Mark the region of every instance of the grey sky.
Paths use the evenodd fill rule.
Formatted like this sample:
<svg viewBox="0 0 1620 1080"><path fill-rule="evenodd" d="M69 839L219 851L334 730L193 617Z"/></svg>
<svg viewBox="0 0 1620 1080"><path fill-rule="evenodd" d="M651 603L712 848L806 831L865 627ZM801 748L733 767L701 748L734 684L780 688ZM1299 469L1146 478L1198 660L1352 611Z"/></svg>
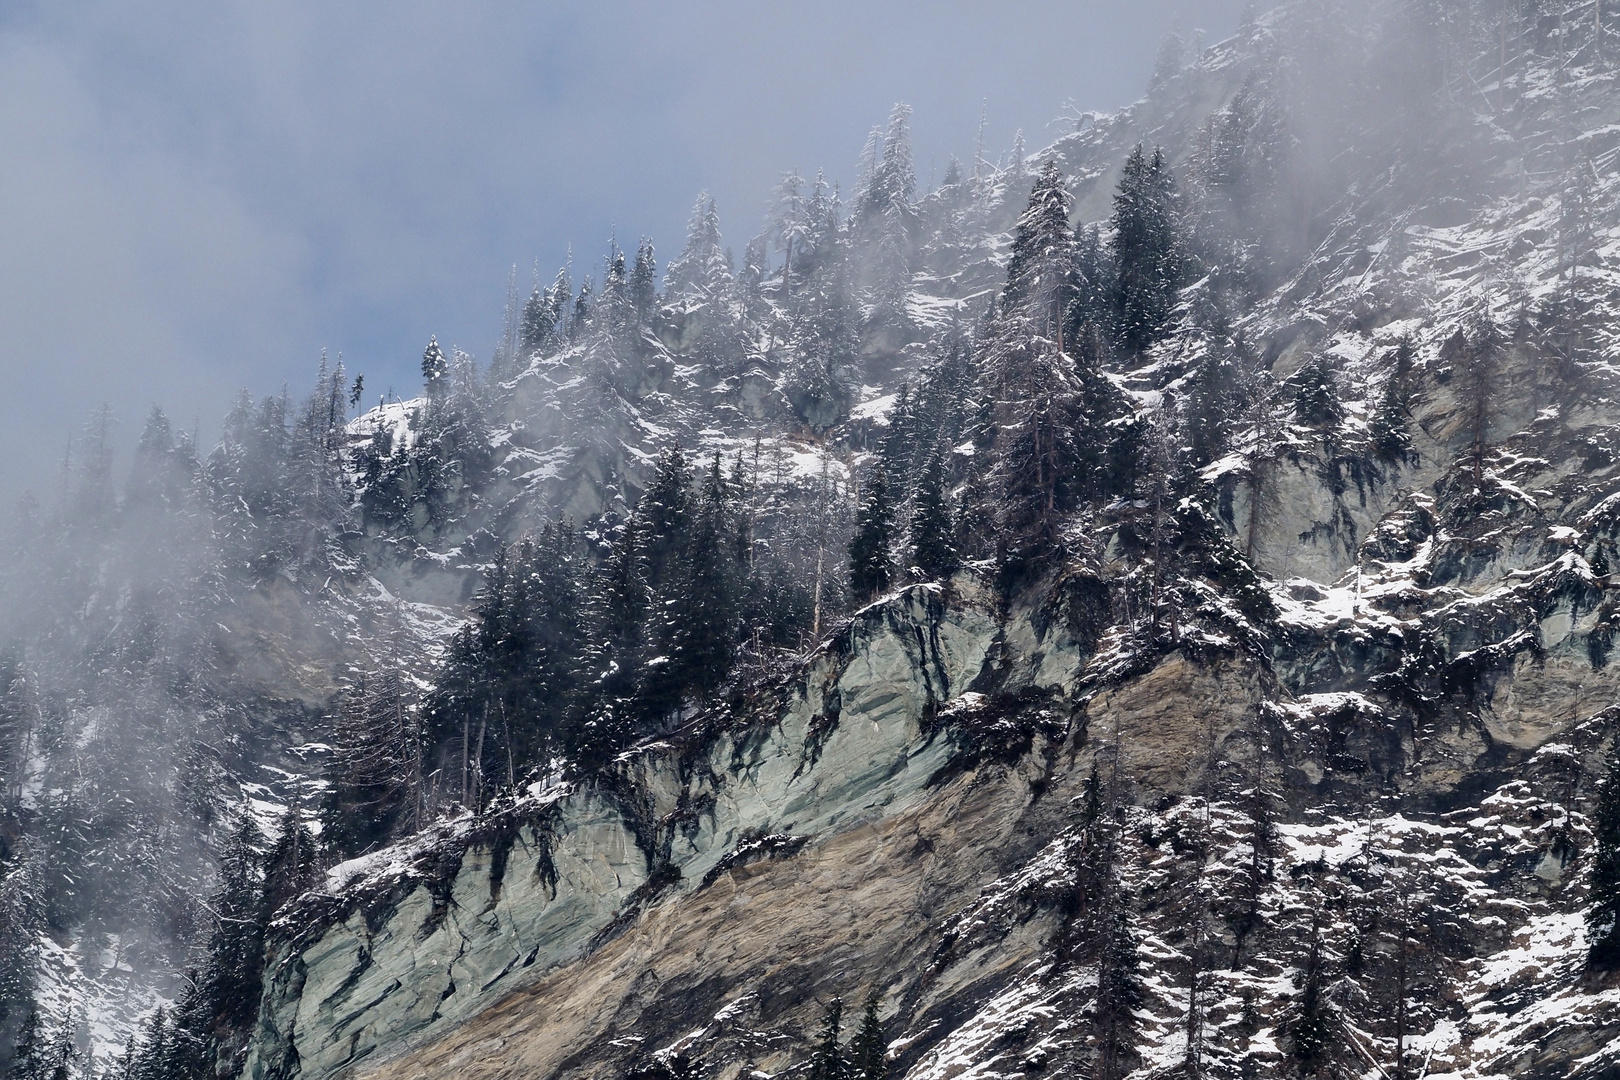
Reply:
<svg viewBox="0 0 1620 1080"><path fill-rule="evenodd" d="M982 103L988 109L987 152L1003 155L1021 127L1032 151L1054 135L1065 104L1109 111L1141 96L1161 37L1175 22L1218 39L1236 27L1244 0L1079 0L1017 3L727 2L572 4L184 0L51 4L16 0L0 6L0 301L0 453L16 464L0 489L48 488L69 436L103 400L112 403L130 439L154 402L210 445L235 391L304 390L323 346L366 375L368 388L410 394L421 348L430 332L485 359L498 328L508 266L519 262L525 287L535 258L548 278L572 244L579 269L595 269L613 230L624 244L650 234L664 263L679 248L689 207L700 187L717 197L727 239L739 250L759 225L772 183L786 167L850 183L865 134L900 99L912 104L919 180L937 179L951 154L972 155Z"/></svg>

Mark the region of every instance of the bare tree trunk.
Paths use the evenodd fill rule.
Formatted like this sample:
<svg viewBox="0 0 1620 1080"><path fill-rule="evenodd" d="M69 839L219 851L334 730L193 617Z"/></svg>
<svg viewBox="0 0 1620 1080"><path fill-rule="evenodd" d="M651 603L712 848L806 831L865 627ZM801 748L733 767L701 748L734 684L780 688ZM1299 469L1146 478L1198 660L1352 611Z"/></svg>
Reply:
<svg viewBox="0 0 1620 1080"><path fill-rule="evenodd" d="M1408 1023L1407 1010L1408 928L1403 907L1398 927L1399 938L1396 952L1395 1053L1392 1080L1405 1080L1405 1047Z"/></svg>
<svg viewBox="0 0 1620 1080"><path fill-rule="evenodd" d="M1250 503L1246 534L1245 556L1252 562L1254 556L1256 537L1258 526L1261 500L1263 496L1265 460L1257 456L1251 465L1250 482Z"/></svg>
<svg viewBox="0 0 1620 1080"><path fill-rule="evenodd" d="M823 448L821 452L820 483L817 512L817 556L813 599L812 642L819 642L820 634L828 505L830 500L828 491L829 477L829 465Z"/></svg>
<svg viewBox="0 0 1620 1080"><path fill-rule="evenodd" d="M475 759L473 765L473 772L475 785L474 792L475 803L474 808L475 814L482 815L484 778L483 771L483 749L488 717L487 702L483 711L477 739Z"/></svg>

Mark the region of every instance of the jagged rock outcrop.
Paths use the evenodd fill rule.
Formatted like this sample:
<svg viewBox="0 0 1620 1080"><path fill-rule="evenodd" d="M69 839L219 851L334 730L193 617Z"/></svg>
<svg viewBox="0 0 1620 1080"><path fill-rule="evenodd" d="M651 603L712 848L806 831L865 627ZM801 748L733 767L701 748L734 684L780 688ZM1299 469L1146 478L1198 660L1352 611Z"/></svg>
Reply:
<svg viewBox="0 0 1620 1080"><path fill-rule="evenodd" d="M827 1000L879 993L894 1076L1092 1075L1106 1039L1121 1039L1114 1074L1242 1076L1287 1069L1331 1075L1606 1077L1619 1070L1620 988L1584 967L1584 873L1593 780L1616 733L1615 570L1620 553L1615 342L1614 147L1620 103L1599 53L1565 53L1563 26L1529 35L1512 86L1412 95L1387 123L1323 134L1334 109L1295 98L1301 138L1343 151L1315 164L1341 181L1331 205L1299 208L1309 249L1240 311L1193 318L1115 378L1145 414L1188 387L1221 322L1262 358L1248 375L1280 388L1313 356L1332 358L1337 420L1306 422L1281 392L1260 394L1194 495L1155 515L1172 552L1143 572L1145 500L1124 498L1073 523L1064 556L1044 576L994 591L971 570L946 590L912 588L862 611L785 684L721 705L672 737L624 756L609 779L536 791L510 807L344 869L280 920L251 1068L255 1077L610 1077L685 1054L712 1078L781 1073L802 1063ZM1051 152L1072 175L1082 216L1103 219L1118 164L1138 140L1184 147L1256 72L1280 79L1304 55L1375 84L1411 55L1401 20L1312 24L1309 5L1294 7L1216 48L1138 107L1059 140ZM1411 349L1404 449L1374 446L1373 416L1404 341ZM1104 981L1130 986L1129 1007L1103 1023ZM1207 278L1182 290L1183 314L1218 301Z"/></svg>
<svg viewBox="0 0 1620 1080"><path fill-rule="evenodd" d="M700 889L748 864L901 812L921 797L961 749L961 731L938 717L960 704L991 658L1000 628L982 602L946 601L938 587L919 587L859 615L812 661L802 684L770 694L787 700L768 721L646 746L621 758L609 778L539 790L482 821L459 821L395 851L332 870L328 890L308 897L279 921L260 1027L247 1073L255 1077L322 1077L399 1052L413 1039L444 1032L533 978L599 949L653 904Z"/></svg>

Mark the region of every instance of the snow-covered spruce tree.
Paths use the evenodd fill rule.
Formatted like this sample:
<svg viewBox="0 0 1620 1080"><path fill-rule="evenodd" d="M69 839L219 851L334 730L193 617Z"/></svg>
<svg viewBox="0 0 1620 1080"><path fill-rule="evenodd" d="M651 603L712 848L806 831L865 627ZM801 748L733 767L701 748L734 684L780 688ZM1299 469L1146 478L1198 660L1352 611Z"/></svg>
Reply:
<svg viewBox="0 0 1620 1080"><path fill-rule="evenodd" d="M678 573L678 559L686 540L690 519L690 475L685 456L679 444L675 442L661 451L655 464L653 477L636 507L637 532L646 583L655 591L664 590Z"/></svg>
<svg viewBox="0 0 1620 1080"><path fill-rule="evenodd" d="M1587 964L1592 970L1609 971L1620 966L1620 739L1617 739L1609 754L1604 778L1600 784L1592 817L1593 840L1588 855L1588 906L1586 917L1588 944Z"/></svg>
<svg viewBox="0 0 1620 1080"><path fill-rule="evenodd" d="M520 359L525 361L541 351L550 340L557 321L557 312L552 306L549 292L544 292L537 283L523 306L520 322L518 345Z"/></svg>
<svg viewBox="0 0 1620 1080"><path fill-rule="evenodd" d="M730 670L736 644L738 577L735 555L731 500L717 455L704 476L702 487L696 498L680 570L669 590L657 593L659 620L653 631L661 662L648 668L646 697L654 715L648 718L657 720L686 700L702 700L721 685Z"/></svg>
<svg viewBox="0 0 1620 1080"><path fill-rule="evenodd" d="M1300 999L1289 1026L1291 1056L1310 1074L1315 1072L1315 1066L1333 1055L1333 1043L1338 1036L1334 1029L1336 1017L1331 1004L1326 999L1326 960L1323 954L1320 926L1317 917L1313 915L1310 942L1296 983L1300 988Z"/></svg>
<svg viewBox="0 0 1620 1080"><path fill-rule="evenodd" d="M567 749L579 711L589 648L581 581L581 551L577 534L569 525L549 524L535 537L526 537L497 557L473 606L473 620L456 635L424 709L425 729L449 796L480 807L485 796Z"/></svg>
<svg viewBox="0 0 1620 1080"><path fill-rule="evenodd" d="M426 393L430 402L435 402L448 393L450 367L449 362L435 337L431 337L422 357L421 372Z"/></svg>
<svg viewBox="0 0 1620 1080"><path fill-rule="evenodd" d="M1156 149L1149 158L1139 144L1127 160L1114 202L1113 239L1116 332L1124 349L1140 353L1160 339L1168 324L1181 276L1181 259L1176 184L1162 149Z"/></svg>
<svg viewBox="0 0 1620 1080"><path fill-rule="evenodd" d="M50 1067L48 1038L37 1010L31 1009L22 1024L16 1042L11 1050L9 1067L6 1077L20 1080L49 1080Z"/></svg>
<svg viewBox="0 0 1620 1080"><path fill-rule="evenodd" d="M612 538L610 549L593 595L595 634L591 659L595 688L594 721L616 727L628 721L645 654L647 620L652 598L647 582L646 556L641 537L643 525L640 515L632 514Z"/></svg>
<svg viewBox="0 0 1620 1080"><path fill-rule="evenodd" d="M1102 243L1100 226L1094 223L1077 231L1076 240L1074 293L1067 311L1065 336L1071 338L1077 336L1082 325L1091 323L1099 327L1109 327L1113 324L1114 271L1111 251Z"/></svg>
<svg viewBox="0 0 1620 1080"><path fill-rule="evenodd" d="M680 253L666 268L665 291L670 302L688 308L722 303L728 299L732 280L732 266L723 244L716 204L706 191L698 195L689 221L685 243Z"/></svg>
<svg viewBox="0 0 1620 1080"><path fill-rule="evenodd" d="M657 273L654 247L650 239L643 237L639 241L634 263L629 275L628 296L640 326L645 326L650 323L657 304Z"/></svg>
<svg viewBox="0 0 1620 1080"><path fill-rule="evenodd" d="M33 859L27 851L14 851L11 861L0 870L0 940L0 1050L12 1045L32 1003L39 944L39 933L45 929L38 894L39 882Z"/></svg>
<svg viewBox="0 0 1620 1080"><path fill-rule="evenodd" d="M319 867L319 856L316 838L306 822L303 799L296 791L282 815L274 844L264 862L264 911L267 919L288 901L304 892L314 883Z"/></svg>
<svg viewBox="0 0 1620 1080"><path fill-rule="evenodd" d="M1035 182L1029 204L1017 225L999 310L989 329L982 364L982 397L990 407L984 437L990 460L986 486L992 505L997 555L1008 568L1034 564L1055 548L1066 515L1105 485L1100 466L1108 439L1105 424L1114 417L1090 408L1088 387L1102 381L1098 372L1082 371L1061 340L1064 313L1075 293L1075 242L1068 220L1070 198L1054 162L1046 163Z"/></svg>
<svg viewBox="0 0 1620 1080"><path fill-rule="evenodd" d="M1320 352L1310 357L1289 380L1297 416L1302 424L1327 432L1334 430L1343 420L1343 402L1332 360L1328 354Z"/></svg>
<svg viewBox="0 0 1620 1080"><path fill-rule="evenodd" d="M9 649L0 654L0 808L13 809L21 797L29 755L36 729L36 711L28 677L18 650Z"/></svg>
<svg viewBox="0 0 1620 1080"><path fill-rule="evenodd" d="M849 1080L849 1066L844 1050L839 1041L842 1027L843 1002L841 998L835 997L828 1003L824 1013L821 1034L812 1052L806 1080Z"/></svg>
<svg viewBox="0 0 1620 1080"><path fill-rule="evenodd" d="M893 541L895 508L883 467L879 463L868 473L861 504L856 516L856 529L848 548L849 570L852 592L861 601L888 590L895 575L890 549Z"/></svg>
<svg viewBox="0 0 1620 1080"><path fill-rule="evenodd" d="M1239 390L1243 382L1235 351L1222 342L1219 347L1210 347L1199 360L1190 378L1190 385L1184 407L1184 417L1188 449L1188 464L1194 469L1202 468L1227 453L1241 401Z"/></svg>
<svg viewBox="0 0 1620 1080"><path fill-rule="evenodd" d="M417 822L417 803L420 797L422 758L418 720L414 706L406 700L399 676L390 669L368 674L343 696L333 738L329 783L320 809L324 842L341 857L353 857Z"/></svg>
<svg viewBox="0 0 1620 1080"><path fill-rule="evenodd" d="M937 451L932 454L917 481L912 502L912 512L908 528L909 548L909 565L925 580L936 580L946 577L956 569L958 559L954 544L954 527L948 495L945 490L943 455Z"/></svg>
<svg viewBox="0 0 1620 1080"><path fill-rule="evenodd" d="M1386 378L1379 400L1369 424L1370 442L1374 452L1381 458L1391 461L1404 460L1411 452L1412 442L1410 428L1411 398L1410 378L1415 352L1410 336L1402 338L1394 355L1391 372Z"/></svg>
<svg viewBox="0 0 1620 1080"><path fill-rule="evenodd" d="M909 489L919 446L924 434L920 429L920 418L917 404L913 399L911 382L903 382L887 417L888 425L879 444L879 460L886 477L890 481L897 496L896 502L900 503Z"/></svg>
<svg viewBox="0 0 1620 1080"><path fill-rule="evenodd" d="M488 424L489 400L470 355L456 349L453 361L445 360L444 371L425 384L426 406L414 414L415 439L396 447L390 427L381 425L370 442L355 449L352 456L353 471L359 475L359 501L366 523L415 549L416 542L463 533L494 465ZM430 343L423 370L438 370L443 353Z"/></svg>
<svg viewBox="0 0 1620 1080"><path fill-rule="evenodd" d="M874 988L867 996L860 1026L849 1043L847 1073L851 1080L887 1080L886 1045L879 1013L880 997Z"/></svg>
<svg viewBox="0 0 1620 1080"><path fill-rule="evenodd" d="M815 430L823 430L844 417L852 397L851 382L858 365L860 313L852 280L848 237L837 219L837 202L826 195L813 193L809 212L811 227L804 239L800 264L803 279L789 304L790 345L783 388L796 413Z"/></svg>
<svg viewBox="0 0 1620 1080"><path fill-rule="evenodd" d="M1138 953L1128 896L1121 876L1120 849L1125 826L1116 747L1112 774L1107 783L1107 808L1095 814L1086 826L1088 849L1086 886L1090 892L1087 927L1096 956L1097 990L1093 1013L1096 1037L1095 1076L1100 1080L1120 1080L1131 1071L1137 1056L1137 1022L1135 1012L1143 1000ZM1097 776L1093 772L1091 798L1097 795Z"/></svg>

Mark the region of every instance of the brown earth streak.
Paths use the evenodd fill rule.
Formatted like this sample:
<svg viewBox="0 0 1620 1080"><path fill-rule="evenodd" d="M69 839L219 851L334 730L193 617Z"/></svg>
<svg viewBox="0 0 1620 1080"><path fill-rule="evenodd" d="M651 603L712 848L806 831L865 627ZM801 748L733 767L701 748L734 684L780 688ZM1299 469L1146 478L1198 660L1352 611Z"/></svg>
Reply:
<svg viewBox="0 0 1620 1080"><path fill-rule="evenodd" d="M851 1023L868 988L881 990L887 1015L903 1010L910 1018L959 1015L1039 954L1045 934L1013 934L987 949L940 963L941 924L976 900L983 887L1028 858L1072 821L1097 751L1117 735L1129 748L1124 765L1146 787L1176 792L1196 782L1212 735L1219 741L1232 734L1250 705L1253 670L1243 662L1204 667L1172 655L1147 677L1097 697L1070 735L1010 765L987 763L942 785L930 798L894 816L829 837L788 859L736 868L697 892L653 905L616 938L591 955L527 986L434 1041L417 1046L360 1074L378 1080L613 1078L690 1033L707 1028L706 1061L719 1080L730 1080L755 1068L775 1072L801 1059L831 997L843 995ZM914 1060L931 1039L917 1038L901 1057ZM728 1046L728 1061L715 1062L707 1049Z"/></svg>
<svg viewBox="0 0 1620 1080"><path fill-rule="evenodd" d="M485 1078L609 1077L675 1037L704 1026L728 1003L755 996L742 1010L747 1027L759 1033L753 1065L769 1069L790 1063L825 1002L839 993L850 999L904 975L928 971L940 921L995 878L1029 792L1027 784L982 774L962 775L918 807L832 837L789 859L737 868L693 895L653 906L630 928L595 954L515 993L440 1040L373 1069L368 1076L420 1080L441 1077ZM738 1060L720 1076L735 1076L750 1063Z"/></svg>

